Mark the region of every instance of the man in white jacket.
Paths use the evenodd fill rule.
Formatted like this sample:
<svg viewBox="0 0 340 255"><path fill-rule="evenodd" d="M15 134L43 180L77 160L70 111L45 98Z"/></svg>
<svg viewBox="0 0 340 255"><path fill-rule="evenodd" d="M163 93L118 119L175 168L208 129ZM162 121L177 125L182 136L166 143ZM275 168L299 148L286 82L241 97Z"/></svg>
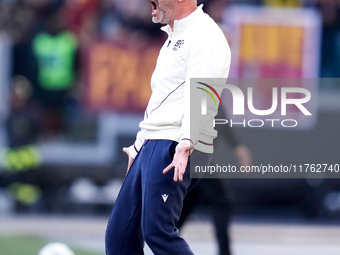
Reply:
<svg viewBox="0 0 340 255"><path fill-rule="evenodd" d="M179 218L181 211L184 197L194 181L190 177L188 159L198 165L208 165L213 151L213 140L217 134L212 125L203 120L190 130L190 85L190 78L226 78L228 74L230 65L230 49L223 33L215 22L202 10L202 6L197 7L197 0L151 0L152 10L152 20L156 23L167 24L161 28L168 34L168 38L161 49L151 81L152 94L149 102L135 142L131 147L122 149L128 156L128 172L112 212L107 228L105 241L106 245L106 255L126 255L143 254L144 240L156 255L167 254L193 254L185 240L179 236L175 224ZM208 113L214 117L217 112L217 107L213 104L208 104Z"/></svg>

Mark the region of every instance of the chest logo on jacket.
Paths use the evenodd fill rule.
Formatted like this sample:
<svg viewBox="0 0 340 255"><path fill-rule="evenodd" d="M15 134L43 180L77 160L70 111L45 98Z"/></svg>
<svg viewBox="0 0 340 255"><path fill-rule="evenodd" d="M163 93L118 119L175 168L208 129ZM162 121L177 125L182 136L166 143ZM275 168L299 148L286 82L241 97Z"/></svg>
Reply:
<svg viewBox="0 0 340 255"><path fill-rule="evenodd" d="M184 40L178 40L175 45L174 44L173 50L176 51L180 48L182 48L180 47L184 44Z"/></svg>

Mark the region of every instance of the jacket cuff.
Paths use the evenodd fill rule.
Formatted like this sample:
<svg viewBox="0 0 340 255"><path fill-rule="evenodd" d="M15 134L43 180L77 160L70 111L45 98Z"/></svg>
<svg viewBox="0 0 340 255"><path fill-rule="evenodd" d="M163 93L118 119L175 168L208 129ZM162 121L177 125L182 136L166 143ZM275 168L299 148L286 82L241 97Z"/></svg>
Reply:
<svg viewBox="0 0 340 255"><path fill-rule="evenodd" d="M137 149L134 144L130 146L129 149L129 155L134 159L135 159L139 151Z"/></svg>

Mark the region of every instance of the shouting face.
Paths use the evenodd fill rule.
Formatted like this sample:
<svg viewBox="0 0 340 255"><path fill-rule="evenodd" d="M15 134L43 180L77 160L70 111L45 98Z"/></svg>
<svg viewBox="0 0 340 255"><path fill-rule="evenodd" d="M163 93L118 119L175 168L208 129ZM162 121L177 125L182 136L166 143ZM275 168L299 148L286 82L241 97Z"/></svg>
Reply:
<svg viewBox="0 0 340 255"><path fill-rule="evenodd" d="M169 24L174 20L174 8L175 0L150 0L152 7L152 20L154 23Z"/></svg>

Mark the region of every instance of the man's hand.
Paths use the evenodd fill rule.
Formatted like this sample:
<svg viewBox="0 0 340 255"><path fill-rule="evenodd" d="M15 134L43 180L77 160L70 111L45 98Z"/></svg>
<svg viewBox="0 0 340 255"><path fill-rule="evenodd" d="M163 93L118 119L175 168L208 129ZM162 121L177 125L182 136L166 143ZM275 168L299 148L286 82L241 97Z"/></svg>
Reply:
<svg viewBox="0 0 340 255"><path fill-rule="evenodd" d="M134 160L134 158L130 156L129 149L128 147L124 147L123 149L123 153L124 151L128 156L128 161L127 174L128 172L129 171L132 164Z"/></svg>
<svg viewBox="0 0 340 255"><path fill-rule="evenodd" d="M183 181L183 176L186 170L187 165L191 147L188 144L182 143L177 146L175 154L172 163L166 167L163 171L163 175L169 171L174 168L174 175L173 179L175 183L176 182L178 181L176 180Z"/></svg>

